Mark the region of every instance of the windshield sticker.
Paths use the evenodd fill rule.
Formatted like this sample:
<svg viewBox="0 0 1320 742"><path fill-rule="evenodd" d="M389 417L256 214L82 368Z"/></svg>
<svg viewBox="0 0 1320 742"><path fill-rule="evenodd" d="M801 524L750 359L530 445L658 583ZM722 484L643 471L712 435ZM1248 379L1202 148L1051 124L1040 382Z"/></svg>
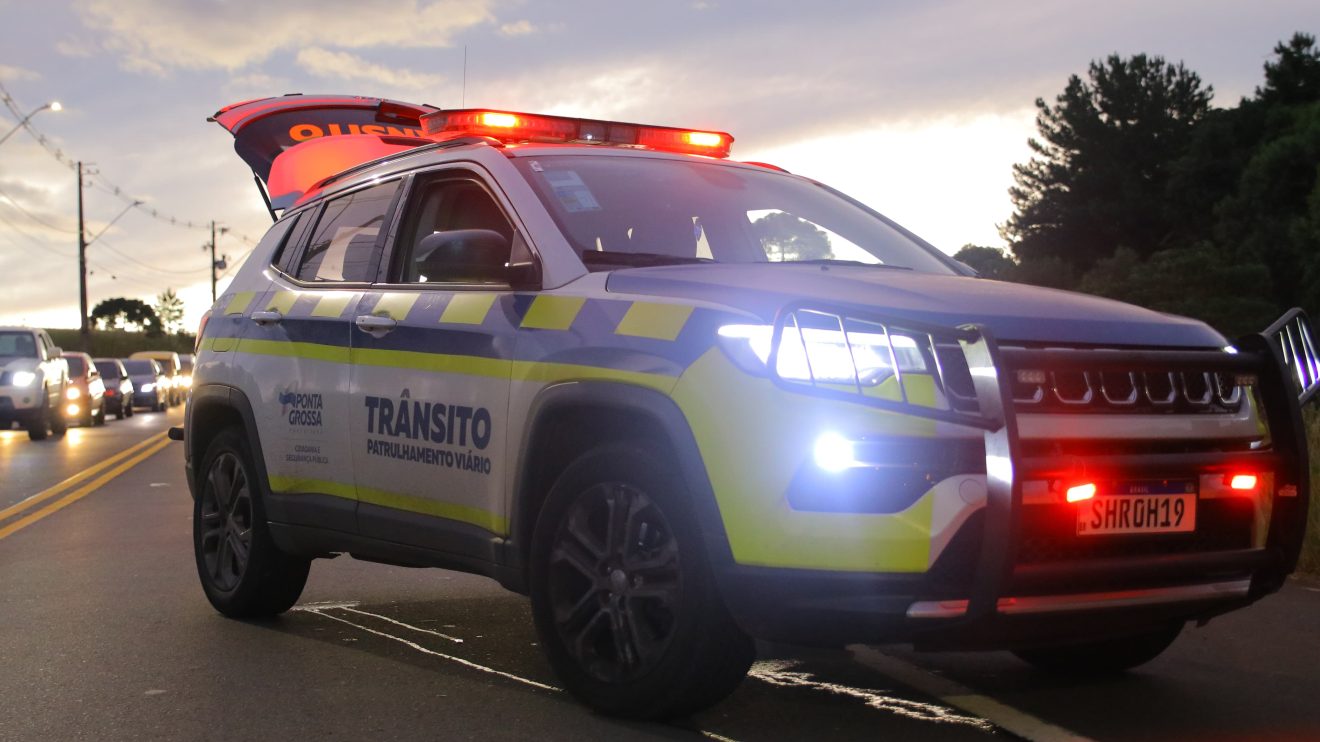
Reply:
<svg viewBox="0 0 1320 742"><path fill-rule="evenodd" d="M575 171L567 170L552 170L542 173L563 207L570 212L579 212L597 210L602 208L586 185Z"/></svg>

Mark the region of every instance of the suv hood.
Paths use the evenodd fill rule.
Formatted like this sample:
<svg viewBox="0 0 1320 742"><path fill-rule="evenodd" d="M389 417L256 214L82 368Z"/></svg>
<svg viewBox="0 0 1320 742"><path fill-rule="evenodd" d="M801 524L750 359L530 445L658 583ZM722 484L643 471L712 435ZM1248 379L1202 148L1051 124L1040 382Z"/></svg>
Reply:
<svg viewBox="0 0 1320 742"><path fill-rule="evenodd" d="M8 361L0 360L0 371L12 372L25 371L36 371L40 363L40 360L29 358L15 358Z"/></svg>
<svg viewBox="0 0 1320 742"><path fill-rule="evenodd" d="M673 266L617 270L608 277L607 288L612 292L670 297L717 303L750 312L770 323L783 305L797 301L815 301L941 325L984 324L1003 342L1204 348L1218 348L1227 345L1226 338L1200 321L1164 314L1120 302L1077 293L970 277L936 275L862 266L722 264Z"/></svg>

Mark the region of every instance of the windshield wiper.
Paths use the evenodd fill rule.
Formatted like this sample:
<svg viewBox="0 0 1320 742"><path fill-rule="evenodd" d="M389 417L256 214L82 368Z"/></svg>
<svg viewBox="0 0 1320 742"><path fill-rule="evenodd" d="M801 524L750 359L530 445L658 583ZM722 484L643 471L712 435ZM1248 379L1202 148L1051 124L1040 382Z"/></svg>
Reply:
<svg viewBox="0 0 1320 742"><path fill-rule="evenodd" d="M622 252L587 250L582 252L582 260L586 266L613 266L638 267L710 263L717 262L709 258L677 256L658 253L642 252Z"/></svg>
<svg viewBox="0 0 1320 742"><path fill-rule="evenodd" d="M795 265L831 265L850 266L911 271L912 268L905 266L880 263L870 263L852 260L829 258L819 259L774 261L768 261L772 264Z"/></svg>

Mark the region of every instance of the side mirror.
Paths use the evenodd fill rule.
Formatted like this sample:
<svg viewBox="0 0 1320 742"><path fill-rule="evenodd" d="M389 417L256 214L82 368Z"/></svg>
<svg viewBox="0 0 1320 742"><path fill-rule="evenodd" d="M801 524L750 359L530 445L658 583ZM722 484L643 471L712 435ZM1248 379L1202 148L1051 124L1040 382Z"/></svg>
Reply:
<svg viewBox="0 0 1320 742"><path fill-rule="evenodd" d="M413 259L419 273L432 282L505 282L508 278L507 264L510 258L510 243L503 235L492 230L478 229L441 231L424 237L417 246Z"/></svg>
<svg viewBox="0 0 1320 742"><path fill-rule="evenodd" d="M51 358L56 359L61 358L63 354L62 348L58 347L52 347L51 352Z"/></svg>

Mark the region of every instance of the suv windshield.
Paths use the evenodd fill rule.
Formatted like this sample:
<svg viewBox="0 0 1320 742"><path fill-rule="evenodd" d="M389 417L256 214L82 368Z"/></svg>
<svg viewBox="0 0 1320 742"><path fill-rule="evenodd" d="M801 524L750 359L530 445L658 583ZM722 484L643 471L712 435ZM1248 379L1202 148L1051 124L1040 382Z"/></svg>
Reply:
<svg viewBox="0 0 1320 742"><path fill-rule="evenodd" d="M515 163L589 267L612 267L697 262L746 263L840 262L948 274L954 273L949 264L875 213L829 189L809 181L765 169L652 157L576 155L514 157Z"/></svg>
<svg viewBox="0 0 1320 742"><path fill-rule="evenodd" d="M78 356L73 355L65 356L71 376L81 376L85 375L87 371L84 359Z"/></svg>
<svg viewBox="0 0 1320 742"><path fill-rule="evenodd" d="M38 354L36 342L33 334L29 332L0 331L0 358L37 358Z"/></svg>
<svg viewBox="0 0 1320 742"><path fill-rule="evenodd" d="M120 377L118 365L112 361L95 361L94 363L96 368L105 379L115 379Z"/></svg>

